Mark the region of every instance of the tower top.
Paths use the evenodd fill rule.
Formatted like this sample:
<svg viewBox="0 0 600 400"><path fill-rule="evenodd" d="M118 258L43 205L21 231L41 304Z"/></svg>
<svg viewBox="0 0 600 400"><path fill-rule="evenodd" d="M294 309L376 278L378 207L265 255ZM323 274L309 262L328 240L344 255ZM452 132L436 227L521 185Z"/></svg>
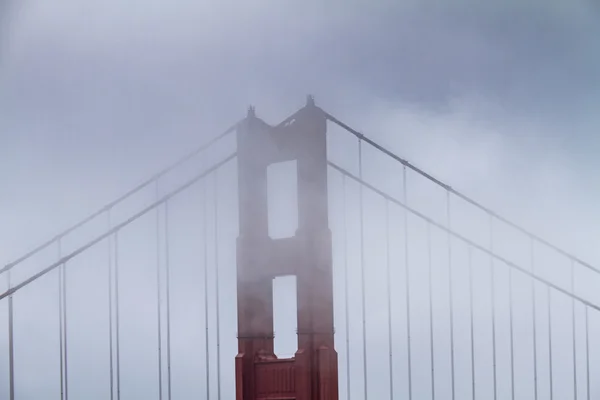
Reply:
<svg viewBox="0 0 600 400"><path fill-rule="evenodd" d="M256 116L255 106L250 105L248 108L247 113L247 118L255 118Z"/></svg>

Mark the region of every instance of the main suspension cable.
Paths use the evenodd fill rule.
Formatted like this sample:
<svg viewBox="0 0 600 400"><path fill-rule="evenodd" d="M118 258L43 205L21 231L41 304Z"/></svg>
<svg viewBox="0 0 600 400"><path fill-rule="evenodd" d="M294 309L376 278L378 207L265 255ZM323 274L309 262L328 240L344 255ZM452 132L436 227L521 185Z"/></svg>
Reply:
<svg viewBox="0 0 600 400"><path fill-rule="evenodd" d="M599 269L575 256L575 255L564 250L540 237L502 216L466 195L453 188L449 185L436 178L402 158L380 144L362 134L328 113L323 111L325 118L339 126L360 140L365 142L394 160L409 168L444 189L494 218L510 226L525 235L530 236L540 243L556 251L562 255L593 271L600 273Z"/></svg>
<svg viewBox="0 0 600 400"><path fill-rule="evenodd" d="M427 222L445 232L449 233L455 238L466 244L468 244L479 251L504 264L508 267L518 271L524 275L533 279L541 283L555 291L561 293L570 298L574 298L579 302L597 311L600 311L600 306L590 301L568 291L556 284L542 277L532 274L531 271L520 266L514 262L497 254L489 249L462 235L457 232L448 229L447 226L436 221L377 188L370 184L360 179L348 171L332 162L328 162L329 166L367 188L380 196L401 207L406 211ZM0 301L2 297L0 294Z"/></svg>
<svg viewBox="0 0 600 400"><path fill-rule="evenodd" d="M161 204L167 201L185 190L200 180L211 172L219 168L234 158L237 153L233 153L200 174L191 179L176 189L164 196L158 201L153 203L112 228L104 233L98 236L59 260L51 264L47 267L4 292L0 294L0 301L40 278L70 260L74 258L103 240L112 235L116 235L116 233L122 229L154 209Z"/></svg>
<svg viewBox="0 0 600 400"><path fill-rule="evenodd" d="M94 219L145 188L162 177L196 156L235 130L241 121L239 121L211 140L182 157L176 161L116 199L112 201L70 227L61 232L17 259L5 265L0 271L0 275L5 272L13 268L54 243L58 240L66 236Z"/></svg>

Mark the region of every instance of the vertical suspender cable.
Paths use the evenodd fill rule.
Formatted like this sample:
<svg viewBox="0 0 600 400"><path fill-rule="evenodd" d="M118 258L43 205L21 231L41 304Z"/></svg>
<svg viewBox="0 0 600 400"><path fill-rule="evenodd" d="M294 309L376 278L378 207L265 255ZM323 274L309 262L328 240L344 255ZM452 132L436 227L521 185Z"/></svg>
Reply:
<svg viewBox="0 0 600 400"><path fill-rule="evenodd" d="M475 366L474 325L474 294L473 275L472 248L469 244L468 249L468 261L469 283L469 289L470 333L471 349L470 347L471 357L471 363L472 395L472 399L475 400L476 396L476 375Z"/></svg>
<svg viewBox="0 0 600 400"><path fill-rule="evenodd" d="M342 174L343 198L343 202L342 206L343 214L343 224L344 256L344 281L345 288L344 292L345 310L346 354L346 381L347 399L351 400L350 379L350 343L349 339L350 335L349 324L349 306L348 273L348 245L347 222L347 185L346 176Z"/></svg>
<svg viewBox="0 0 600 400"><path fill-rule="evenodd" d="M361 263L361 284L362 306L362 322L363 344L363 368L364 390L364 396L365 400L368 398L367 364L366 333L366 305L365 272L364 238L364 228L363 185L360 183L359 192L359 202L360 224L360 241ZM362 140L359 138L358 146L359 178L362 183L363 180L362 149Z"/></svg>
<svg viewBox="0 0 600 400"><path fill-rule="evenodd" d="M590 400L591 396L590 389L591 385L590 384L590 368L589 335L589 330L588 307L586 304L585 309L585 335L586 357L586 378L587 400Z"/></svg>
<svg viewBox="0 0 600 400"><path fill-rule="evenodd" d="M390 400L393 400L394 396L393 373L393 351L392 328L392 312L391 289L391 265L390 242L390 223L389 202L386 198L385 203L385 216L386 238L386 267L387 289L388 324L388 336L389 358L389 370Z"/></svg>
<svg viewBox="0 0 600 400"><path fill-rule="evenodd" d="M408 396L409 400L412 400L412 362L411 339L411 313L410 290L410 274L409 263L408 214L406 207L404 207L404 239L405 271L406 321L407 347L408 379ZM403 201L405 206L408 206L407 186L407 170L405 165L403 165Z"/></svg>
<svg viewBox="0 0 600 400"><path fill-rule="evenodd" d="M108 293L109 333L109 370L110 400L114 400L114 368L113 329L113 259L112 238L110 235L107 240L108 244ZM111 211L110 208L107 212L107 218L108 230L112 229L111 216Z"/></svg>
<svg viewBox="0 0 600 400"><path fill-rule="evenodd" d="M572 305L572 328L573 342L572 346L573 350L573 378L574 400L577 400L578 396L577 385L577 357L576 334L577 334L576 327L576 310L575 299L573 298L571 299ZM571 293L575 295L575 266L573 260L571 260Z"/></svg>
<svg viewBox="0 0 600 400"><path fill-rule="evenodd" d="M163 396L163 387L162 364L162 330L161 305L162 301L161 296L160 250L160 207L156 207L156 261L157 299L157 334L158 356L158 378L159 400L162 400ZM157 179L156 184L156 199L160 199L159 186L159 182Z"/></svg>
<svg viewBox="0 0 600 400"><path fill-rule="evenodd" d="M533 357L534 379L534 400L538 400L538 372L537 349L537 329L536 290L536 284L535 279L531 278L532 304L532 317L533 339ZM534 246L535 242L532 236L530 241L531 245L530 253L531 261L531 272L535 277L535 259Z"/></svg>
<svg viewBox="0 0 600 400"><path fill-rule="evenodd" d="M64 358L63 321L64 317L63 310L63 302L62 289L63 283L62 279L63 271L60 267L58 271L59 305L59 331L60 373L60 396L61 400L65 400L64 385ZM58 259L61 259L62 255L62 250L61 239L57 239L58 255Z"/></svg>
<svg viewBox="0 0 600 400"><path fill-rule="evenodd" d="M430 352L431 386L432 400L435 400L435 371L434 340L433 307L433 284L432 261L432 247L431 228L431 224L427 221L427 239L428 261L428 278L429 306L429 310Z"/></svg>
<svg viewBox="0 0 600 400"><path fill-rule="evenodd" d="M550 286L547 287L548 323L548 332L549 338L548 342L549 356L549 374L550 400L554 399L553 398L553 365L552 342L552 327L551 304L551 295L552 295Z"/></svg>
<svg viewBox="0 0 600 400"><path fill-rule="evenodd" d="M209 339L209 321L208 290L208 216L208 195L206 177L203 182L203 223L204 227L203 238L204 264L204 289L205 323L205 349L206 387L206 398L210 400L210 362Z"/></svg>
<svg viewBox="0 0 600 400"><path fill-rule="evenodd" d="M493 399L497 400L497 360L496 337L496 313L495 306L496 308L495 283L495 268L494 257L490 255L490 283L491 307L492 311L491 315L492 329L492 357L493 379ZM490 215L490 252L494 252L493 220L493 216Z"/></svg>
<svg viewBox="0 0 600 400"><path fill-rule="evenodd" d="M59 271L62 271L61 278L61 293L62 301L61 305L62 311L62 316L63 358L64 386L64 400L68 400L68 346L67 323L67 276L66 263L63 263L60 267Z"/></svg>
<svg viewBox="0 0 600 400"><path fill-rule="evenodd" d="M166 308L166 329L167 341L166 345L167 347L166 351L167 361L167 396L168 400L171 400L171 322L170 313L171 309L170 298L170 258L169 235L169 202L167 201L164 206L165 252L165 262Z"/></svg>
<svg viewBox="0 0 600 400"><path fill-rule="evenodd" d="M448 233L448 278L449 298L450 320L450 344L451 366L451 374L452 400L455 400L455 367L454 344L454 314L453 297L452 270L452 246L451 244L452 238L450 230L451 228L451 219L450 196L450 192L447 190L447 226L449 230Z"/></svg>
<svg viewBox="0 0 600 400"><path fill-rule="evenodd" d="M120 331L119 327L120 323L120 311L119 294L120 290L119 279L119 241L119 232L117 231L114 236L114 247L115 257L114 264L115 306L115 356L116 378L116 386L117 400L120 400Z"/></svg>
<svg viewBox="0 0 600 400"><path fill-rule="evenodd" d="M513 305L513 269L509 268L508 272L509 290L509 311L510 347L510 362L511 376L510 374L511 382L511 399L514 400L515 398L515 383L514 360L514 328Z"/></svg>
<svg viewBox="0 0 600 400"><path fill-rule="evenodd" d="M15 392L14 359L14 344L13 307L13 294L10 294L8 300L8 327L9 361L9 400L15 400ZM11 288L11 272L10 269L7 273L7 280L8 290L12 289Z"/></svg>
<svg viewBox="0 0 600 400"><path fill-rule="evenodd" d="M214 176L214 227L215 259L215 286L216 308L216 321L217 367L217 399L221 400L221 383L220 350L220 301L219 278L219 238L218 221L219 217L218 210L218 170L214 170Z"/></svg>

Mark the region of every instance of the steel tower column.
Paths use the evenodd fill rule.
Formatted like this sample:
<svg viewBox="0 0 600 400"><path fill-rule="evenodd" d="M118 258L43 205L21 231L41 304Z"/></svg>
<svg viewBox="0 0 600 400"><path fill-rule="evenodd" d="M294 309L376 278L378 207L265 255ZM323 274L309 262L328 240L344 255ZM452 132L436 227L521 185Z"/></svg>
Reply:
<svg viewBox="0 0 600 400"><path fill-rule="evenodd" d="M238 336L238 354L236 358L236 400L290 399L303 400L338 400L337 354L334 347L332 262L331 234L328 222L326 119L322 110L315 106L313 99L309 96L307 104L283 125L272 127L257 118L253 108L249 109L248 116L238 128L238 177L240 233L237 244ZM282 239L271 239L268 234L267 169L269 165L296 159L298 184L298 228L294 236ZM297 297L298 349L294 357L289 359L278 359L273 352L273 323L272 280L280 275L295 275L297 279Z"/></svg>

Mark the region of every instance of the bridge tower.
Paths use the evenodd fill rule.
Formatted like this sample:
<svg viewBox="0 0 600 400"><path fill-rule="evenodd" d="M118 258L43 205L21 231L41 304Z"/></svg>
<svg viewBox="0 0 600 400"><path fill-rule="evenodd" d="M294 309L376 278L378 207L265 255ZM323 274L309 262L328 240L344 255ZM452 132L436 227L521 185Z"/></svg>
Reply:
<svg viewBox="0 0 600 400"><path fill-rule="evenodd" d="M254 107L249 109L247 117L238 128L239 237L237 243L238 347L235 363L236 371L236 400L338 400L337 354L334 348L332 259L331 234L328 221L326 119L321 109L315 106L313 98L308 96L307 105L280 126L270 126L256 117ZM271 239L268 232L267 167L274 163L296 160L298 189L298 228L291 238ZM297 327L298 349L293 358L279 359L274 353L273 311L273 278L284 275L295 275L297 283Z"/></svg>

